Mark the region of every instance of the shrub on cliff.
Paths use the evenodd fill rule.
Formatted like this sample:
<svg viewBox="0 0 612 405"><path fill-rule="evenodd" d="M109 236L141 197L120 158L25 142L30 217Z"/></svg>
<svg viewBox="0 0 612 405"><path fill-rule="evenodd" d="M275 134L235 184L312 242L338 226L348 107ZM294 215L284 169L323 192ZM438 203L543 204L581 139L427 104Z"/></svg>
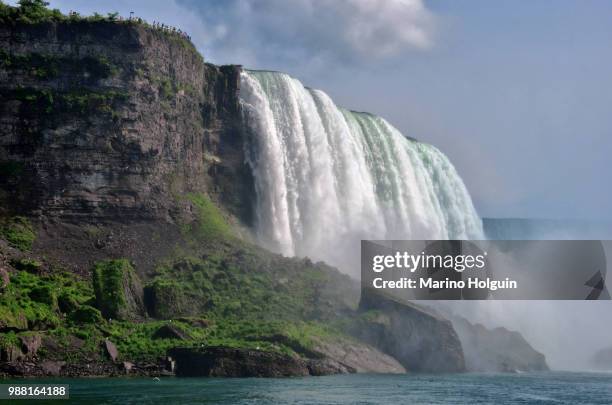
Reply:
<svg viewBox="0 0 612 405"><path fill-rule="evenodd" d="M146 308L148 312L152 317L160 319L170 319L188 314L190 312L184 302L184 293L179 284L172 280L163 280L157 279L145 287L144 292Z"/></svg>
<svg viewBox="0 0 612 405"><path fill-rule="evenodd" d="M57 310L57 304L56 291L62 290L65 286L65 280L59 277L43 278L23 271L11 274L11 282L0 296L0 329L24 330L29 329L46 329L56 327L60 322Z"/></svg>
<svg viewBox="0 0 612 405"><path fill-rule="evenodd" d="M29 294L30 300L44 304L46 304L52 310L57 309L57 298L55 292L51 286L47 284L43 284L32 288Z"/></svg>
<svg viewBox="0 0 612 405"><path fill-rule="evenodd" d="M95 296L96 306L106 318L120 319L125 320L138 318L143 313L142 287L139 279L129 261L125 259L119 259L115 260L109 260L96 263L93 270L93 287Z"/></svg>
<svg viewBox="0 0 612 405"><path fill-rule="evenodd" d="M13 7L0 3L0 21L4 22L15 21L29 24L55 20L55 21L63 19L65 16L57 9L50 9L46 7L50 4L43 0L18 0L19 7Z"/></svg>
<svg viewBox="0 0 612 405"><path fill-rule="evenodd" d="M39 261L27 258L20 258L22 259L11 260L10 262L13 267L18 270L28 271L26 272L34 273L38 272L42 265Z"/></svg>
<svg viewBox="0 0 612 405"><path fill-rule="evenodd" d="M0 236L5 239L13 246L21 250L30 250L36 237L32 226L27 218L19 216L15 216L4 220L0 224Z"/></svg>
<svg viewBox="0 0 612 405"><path fill-rule="evenodd" d="M88 305L84 305L74 311L70 314L69 318L73 323L82 324L102 324L103 320L101 313L99 310Z"/></svg>

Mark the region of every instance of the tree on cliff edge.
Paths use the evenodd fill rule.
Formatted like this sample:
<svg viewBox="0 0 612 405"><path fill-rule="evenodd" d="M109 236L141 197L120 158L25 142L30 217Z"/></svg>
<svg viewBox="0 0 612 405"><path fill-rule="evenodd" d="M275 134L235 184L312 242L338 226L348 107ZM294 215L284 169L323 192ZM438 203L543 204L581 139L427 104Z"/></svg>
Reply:
<svg viewBox="0 0 612 405"><path fill-rule="evenodd" d="M16 21L27 24L38 23L49 20L60 20L64 17L58 9L48 9L49 2L42 0L18 0L18 7L11 7L0 1L0 21L8 22L9 21Z"/></svg>

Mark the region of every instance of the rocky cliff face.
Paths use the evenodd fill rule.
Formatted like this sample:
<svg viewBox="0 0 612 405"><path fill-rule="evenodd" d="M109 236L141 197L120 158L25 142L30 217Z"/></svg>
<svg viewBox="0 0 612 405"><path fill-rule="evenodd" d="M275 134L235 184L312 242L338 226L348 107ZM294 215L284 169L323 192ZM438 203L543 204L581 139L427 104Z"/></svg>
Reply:
<svg viewBox="0 0 612 405"><path fill-rule="evenodd" d="M179 36L138 23L78 20L28 24L17 22L0 25L0 207L0 216L25 215L33 224L37 235L33 250L65 268L82 273L100 259L130 257L140 274L151 271L161 259L171 254L175 246L182 243L181 231L198 217L198 210L189 194L206 194L237 222L250 223L253 185L250 171L244 161L238 96L240 67L207 64L189 41Z"/></svg>
<svg viewBox="0 0 612 405"><path fill-rule="evenodd" d="M182 214L176 195L197 191L207 191L216 195L240 215L248 215L248 210L236 197L237 184L243 179L239 128L238 105L239 67L207 65L188 41L161 31L136 24L125 23L76 21L70 22L0 26L0 171L0 204L8 212L37 216L42 220L78 222L153 220L175 221ZM228 175L234 180L228 186Z"/></svg>

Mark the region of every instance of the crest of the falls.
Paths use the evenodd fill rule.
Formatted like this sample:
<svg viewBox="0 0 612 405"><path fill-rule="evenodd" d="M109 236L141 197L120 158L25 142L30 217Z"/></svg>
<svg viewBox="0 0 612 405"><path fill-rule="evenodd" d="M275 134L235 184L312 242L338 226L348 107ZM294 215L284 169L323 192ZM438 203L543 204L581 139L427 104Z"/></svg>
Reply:
<svg viewBox="0 0 612 405"><path fill-rule="evenodd" d="M261 244L285 255L306 256L346 268L347 256L359 257L359 239L483 239L482 225L463 182L446 156L433 146L407 138L385 120L374 115L349 111L338 107L325 92L304 87L299 81L283 73L258 71L243 71L241 75L241 102L249 139L247 157L254 173L257 198L256 205L256 230Z"/></svg>

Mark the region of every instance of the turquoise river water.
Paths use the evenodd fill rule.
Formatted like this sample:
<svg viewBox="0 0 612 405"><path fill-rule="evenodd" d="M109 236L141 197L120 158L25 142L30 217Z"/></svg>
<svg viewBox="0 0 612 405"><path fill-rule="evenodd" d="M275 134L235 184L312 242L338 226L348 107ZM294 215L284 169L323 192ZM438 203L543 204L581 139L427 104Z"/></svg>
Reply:
<svg viewBox="0 0 612 405"><path fill-rule="evenodd" d="M366 374L300 378L274 379L168 378L157 380L150 378L113 378L19 380L18 383L61 383L70 385L70 400L47 400L42 403L109 404L340 404L550 404L612 404L612 374L594 373L548 372L550 373L497 374L399 375L370 375ZM12 402L18 404L42 402L21 400Z"/></svg>

